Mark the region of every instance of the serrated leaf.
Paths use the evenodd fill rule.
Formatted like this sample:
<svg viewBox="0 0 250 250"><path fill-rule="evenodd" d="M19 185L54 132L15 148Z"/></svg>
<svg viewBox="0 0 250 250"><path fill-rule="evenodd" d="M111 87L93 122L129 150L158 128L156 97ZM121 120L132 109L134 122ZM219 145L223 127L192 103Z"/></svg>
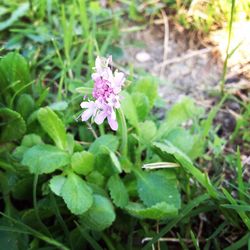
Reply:
<svg viewBox="0 0 250 250"><path fill-rule="evenodd" d="M145 120L150 110L150 106L148 97L144 94L143 93L136 92L131 94L133 95L132 96L133 102L135 106L137 114L138 120L143 121Z"/></svg>
<svg viewBox="0 0 250 250"><path fill-rule="evenodd" d="M175 146L183 151L184 153L189 154L189 153L192 149L194 143L194 139L192 135L189 132L189 131L182 128L177 128L172 130L171 130L166 137L166 139L172 143Z"/></svg>
<svg viewBox="0 0 250 250"><path fill-rule="evenodd" d="M165 203L175 206L178 210L180 207L180 195L177 186L176 179L173 179L173 171L170 172L170 178L168 178L168 170L163 171L151 172L150 173L146 172L137 172L137 187L138 193L140 198L146 206L151 207L158 203L163 202L167 202Z"/></svg>
<svg viewBox="0 0 250 250"><path fill-rule="evenodd" d="M73 173L69 173L61 191L61 194L67 206L72 213L78 215L82 214L88 210L91 206L93 202L93 198L92 191L85 181L77 175Z"/></svg>
<svg viewBox="0 0 250 250"><path fill-rule="evenodd" d="M61 175L56 175L58 176L53 176L49 183L49 186L53 193L54 192L56 195L61 196L61 194L62 188L66 180L66 177Z"/></svg>
<svg viewBox="0 0 250 250"><path fill-rule="evenodd" d="M191 174L205 187L212 197L216 197L217 196L217 192L216 190L211 183L208 177L208 176L203 173L197 168L195 167L189 157L180 150L174 146L171 142L167 141L164 141L164 143L159 143L157 142L153 143L154 148L153 148L158 155L163 159L165 160L170 158L170 156L173 161L177 161L185 170Z"/></svg>
<svg viewBox="0 0 250 250"><path fill-rule="evenodd" d="M118 148L118 146L119 142L117 138L113 135L107 134L109 135L105 135L101 136L94 141L91 145L89 149L89 153L90 152L94 154L108 154L107 147L110 151L115 152Z"/></svg>
<svg viewBox="0 0 250 250"><path fill-rule="evenodd" d="M153 121L147 120L147 121L139 123L140 137L141 141L147 144L151 143L151 142L154 138L156 134L157 130L155 123Z"/></svg>
<svg viewBox="0 0 250 250"><path fill-rule="evenodd" d="M106 197L99 195L94 195L94 201L92 206L86 213L81 216L81 220L82 224L91 229L97 231L101 231L107 228L112 224L116 217L112 204Z"/></svg>
<svg viewBox="0 0 250 250"><path fill-rule="evenodd" d="M66 130L63 123L59 117L48 107L44 108L41 108L38 112L37 116L40 123L43 128L48 134L57 146L61 149L67 149L67 141Z"/></svg>
<svg viewBox="0 0 250 250"><path fill-rule="evenodd" d="M142 205L143 204L130 202L126 207L126 210L132 215L139 218L144 219L150 219L159 220L174 217L178 215L178 209L173 205L168 204L165 202L158 203L151 207L147 208Z"/></svg>
<svg viewBox="0 0 250 250"><path fill-rule="evenodd" d="M111 176L108 182L108 186L113 203L118 207L123 208L128 204L129 199L128 194L126 188L124 184L118 175L114 175L112 176Z"/></svg>
<svg viewBox="0 0 250 250"><path fill-rule="evenodd" d="M110 158L118 173L121 173L122 171L121 165L120 162L115 153L109 150L109 154Z"/></svg>
<svg viewBox="0 0 250 250"><path fill-rule="evenodd" d="M1 122L0 129L0 141L3 142L9 142L11 141L20 139L22 137L26 130L26 126L25 122L20 114L10 109L6 108L0 108L0 118Z"/></svg>
<svg viewBox="0 0 250 250"><path fill-rule="evenodd" d="M68 154L54 146L48 145L42 144L44 145L37 145L30 148L25 152L23 157L22 164L28 166L30 172L36 174L52 173L53 172L57 169L59 169L64 166L70 163L70 158Z"/></svg>
<svg viewBox="0 0 250 250"><path fill-rule="evenodd" d="M204 112L203 108L201 108L196 105L195 106L194 100L189 97L184 97L178 102L174 105L172 107L166 114L166 118L160 127L157 133L157 137L160 138L164 135L165 135L170 131L189 119L192 119L200 115Z"/></svg>
<svg viewBox="0 0 250 250"><path fill-rule="evenodd" d="M138 118L136 108L132 98L130 94L124 91L122 93L121 107L127 120L128 120L130 124L136 128L138 128Z"/></svg>
<svg viewBox="0 0 250 250"><path fill-rule="evenodd" d="M72 155L71 160L71 164L72 168L77 174L86 175L90 173L93 170L94 166L94 156L92 153L85 151L81 152L77 152Z"/></svg>
<svg viewBox="0 0 250 250"><path fill-rule="evenodd" d="M136 82L135 86L133 90L133 91L145 94L147 97L149 101L150 106L150 110L153 106L156 98L157 98L158 94L158 90L157 89L158 87L157 83L156 78L149 76L147 77L145 77Z"/></svg>

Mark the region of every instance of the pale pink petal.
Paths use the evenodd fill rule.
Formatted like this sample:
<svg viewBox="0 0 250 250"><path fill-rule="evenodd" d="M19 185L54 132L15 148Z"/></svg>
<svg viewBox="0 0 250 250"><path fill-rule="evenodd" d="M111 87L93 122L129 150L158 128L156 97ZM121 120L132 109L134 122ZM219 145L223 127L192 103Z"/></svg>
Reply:
<svg viewBox="0 0 250 250"><path fill-rule="evenodd" d="M89 108L91 106L90 102L83 102L80 104L81 108Z"/></svg>
<svg viewBox="0 0 250 250"><path fill-rule="evenodd" d="M98 73L93 73L91 76L94 81L98 79L99 77L100 79L100 74Z"/></svg>
<svg viewBox="0 0 250 250"><path fill-rule="evenodd" d="M98 111L95 117L95 123L99 125L103 123L105 118L107 117L107 116L106 112L102 111L99 112Z"/></svg>
<svg viewBox="0 0 250 250"><path fill-rule="evenodd" d="M86 121L93 115L93 111L90 109L88 109L84 111L81 116L82 120L82 121Z"/></svg>
<svg viewBox="0 0 250 250"><path fill-rule="evenodd" d="M114 110L112 108L111 110L111 115L110 116L112 120L116 120L116 114Z"/></svg>
<svg viewBox="0 0 250 250"><path fill-rule="evenodd" d="M102 69L102 62L100 57L98 56L95 61L95 68L97 72L100 72Z"/></svg>
<svg viewBox="0 0 250 250"><path fill-rule="evenodd" d="M111 116L109 116L107 117L108 121L108 122L112 130L116 131L118 128L118 124L116 120L111 118Z"/></svg>

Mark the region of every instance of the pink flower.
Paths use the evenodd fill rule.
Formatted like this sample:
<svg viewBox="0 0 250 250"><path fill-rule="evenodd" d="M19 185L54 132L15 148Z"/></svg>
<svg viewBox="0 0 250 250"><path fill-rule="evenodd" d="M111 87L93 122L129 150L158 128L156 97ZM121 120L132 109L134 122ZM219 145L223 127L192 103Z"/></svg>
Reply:
<svg viewBox="0 0 250 250"><path fill-rule="evenodd" d="M94 101L82 102L81 107L86 110L82 114L82 121L87 121L91 116L96 124L101 124L107 118L109 124L112 130L118 130L118 123L117 123L115 110L120 108L120 93L125 81L125 77L123 73L116 71L113 73L108 64L112 62L112 58L110 56L108 59L97 57L95 63L95 71L92 75L92 79L94 80L94 88L92 94Z"/></svg>

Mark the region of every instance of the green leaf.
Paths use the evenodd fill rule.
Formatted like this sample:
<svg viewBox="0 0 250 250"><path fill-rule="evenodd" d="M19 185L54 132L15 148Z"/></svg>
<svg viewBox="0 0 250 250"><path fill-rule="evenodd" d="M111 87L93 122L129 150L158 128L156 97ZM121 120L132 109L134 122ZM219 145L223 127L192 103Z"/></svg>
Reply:
<svg viewBox="0 0 250 250"><path fill-rule="evenodd" d="M49 183L49 186L53 193L54 192L56 195L61 196L62 188L66 180L66 177L61 175L56 175L58 176L53 176Z"/></svg>
<svg viewBox="0 0 250 250"><path fill-rule="evenodd" d="M77 175L73 173L69 173L61 191L61 194L67 206L72 213L78 215L82 214L88 210L91 206L93 202L92 190L90 188L82 178L81 178Z"/></svg>
<svg viewBox="0 0 250 250"><path fill-rule="evenodd" d="M189 157L177 148L170 142L168 141L164 141L164 143L155 142L153 144L155 152L164 160L168 160L167 161L171 158L172 161L176 161L181 164L182 167L188 172L193 175L193 177L203 185L207 190L212 197L217 197L217 192L216 190L211 183L208 177L192 164L192 162Z"/></svg>
<svg viewBox="0 0 250 250"><path fill-rule="evenodd" d="M138 118L140 121L144 121L146 118L150 110L150 106L148 97L144 94L143 93L135 92L136 93L132 93L132 97L136 110Z"/></svg>
<svg viewBox="0 0 250 250"><path fill-rule="evenodd" d="M99 195L94 195L94 201L92 206L86 213L81 216L81 223L87 227L93 230L97 231L101 231L107 228L112 224L116 217L112 204L106 197Z"/></svg>
<svg viewBox="0 0 250 250"><path fill-rule="evenodd" d="M59 102L53 103L48 106L53 110L58 111L62 111L67 109L68 107L68 103L65 101L61 101Z"/></svg>
<svg viewBox="0 0 250 250"><path fill-rule="evenodd" d="M179 210L181 202L179 192L177 188L177 184L175 176L172 171L166 170L164 171L159 171L151 173L145 172L136 172L137 176L137 188L139 196L145 205L149 207L153 206L158 203L163 202L167 202L165 203L175 206Z"/></svg>
<svg viewBox="0 0 250 250"><path fill-rule="evenodd" d="M35 110L35 102L31 95L27 94L23 94L18 98L16 107L16 111L20 113L24 119L27 119L31 113Z"/></svg>
<svg viewBox="0 0 250 250"><path fill-rule="evenodd" d="M192 135L186 130L182 128L178 128L171 130L167 136L166 139L172 143L175 146L184 152L184 153L189 154L189 153L192 149L194 143L194 139Z"/></svg>
<svg viewBox="0 0 250 250"><path fill-rule="evenodd" d="M70 159L69 155L65 152L53 146L43 144L45 145L37 145L30 148L25 152L23 157L22 164L28 166L30 172L36 174L52 173L53 172L57 169L58 169L70 163Z"/></svg>
<svg viewBox="0 0 250 250"><path fill-rule="evenodd" d="M40 136L36 134L28 134L24 136L22 140L21 145L26 147L30 147L34 146L38 144L43 144L43 142Z"/></svg>
<svg viewBox="0 0 250 250"><path fill-rule="evenodd" d="M25 2L27 3L25 3L18 5L18 8L14 11L12 13L9 19L6 20L2 22L0 22L0 31L1 31L9 27L16 21L21 17L24 16L29 9L29 3Z"/></svg>
<svg viewBox="0 0 250 250"><path fill-rule="evenodd" d="M115 153L109 150L109 155L112 162L119 174L120 172L121 174L122 170L120 162Z"/></svg>
<svg viewBox="0 0 250 250"><path fill-rule="evenodd" d="M141 140L146 144L150 144L151 142L154 138L156 134L157 130L155 123L153 121L147 120L147 121L139 123L140 137Z"/></svg>
<svg viewBox="0 0 250 250"><path fill-rule="evenodd" d="M166 134L170 131L189 119L192 119L203 114L204 110L204 109L197 106L194 102L194 100L189 97L184 97L171 108L166 114L166 118L165 120L160 127L157 134L157 137L160 138L165 134Z"/></svg>
<svg viewBox="0 0 250 250"><path fill-rule="evenodd" d="M16 225L11 222L6 220L5 218L1 218L0 221L0 235L1 249L18 250L25 250L29 248L29 242L28 235L25 234L25 232L25 230L20 230L20 227ZM24 233L16 233L18 232L22 232L23 231Z"/></svg>
<svg viewBox="0 0 250 250"><path fill-rule="evenodd" d="M25 87L30 81L30 75L28 65L26 61L22 56L15 52L11 52L6 55L1 59L0 64L0 81L1 91L4 93L8 87L15 92L13 94L18 92L22 89L28 89Z"/></svg>
<svg viewBox="0 0 250 250"><path fill-rule="evenodd" d="M33 186L33 176L28 176L30 177L23 178L19 180L15 184L12 188L12 195L15 199L22 200L30 200L31 196L30 194L30 190L32 190Z"/></svg>
<svg viewBox="0 0 250 250"><path fill-rule="evenodd" d="M48 107L46 108L41 108L38 112L38 119L40 123L43 128L48 134L57 146L58 147L61 149L67 149L67 141L66 130L63 123L59 117Z"/></svg>
<svg viewBox="0 0 250 250"><path fill-rule="evenodd" d="M22 137L26 130L26 126L25 122L19 113L7 108L0 108L0 141L3 142L9 142L11 141L20 139Z"/></svg>
<svg viewBox="0 0 250 250"><path fill-rule="evenodd" d="M157 79L151 76L148 76L141 79L137 82L136 83L134 88L133 91L145 94L147 97L149 101L150 108L151 110L153 106L156 99L158 95L158 88Z"/></svg>
<svg viewBox="0 0 250 250"><path fill-rule="evenodd" d="M89 153L90 152L94 154L106 154L108 153L107 148L111 151L113 152L117 150L119 142L116 136L109 134L107 135L105 135L101 136L94 141L94 143L92 143L89 149Z"/></svg>
<svg viewBox="0 0 250 250"><path fill-rule="evenodd" d="M142 204L130 202L126 208L127 211L132 215L139 218L144 219L152 219L157 220L169 218L174 217L178 215L178 209L173 205L168 204L165 202L158 203L151 207L147 208L145 208Z"/></svg>
<svg viewBox="0 0 250 250"><path fill-rule="evenodd" d="M129 199L128 194L126 188L124 184L120 178L119 175L115 175L111 176L108 182L108 186L110 193L110 195L114 203L117 207L124 208L128 203Z"/></svg>
<svg viewBox="0 0 250 250"><path fill-rule="evenodd" d="M73 169L77 174L86 175L87 175L93 170L94 166L94 156L93 154L89 152L84 151L82 152L77 152L72 155L71 160L71 165Z"/></svg>
<svg viewBox="0 0 250 250"><path fill-rule="evenodd" d="M21 161L25 152L27 151L28 147L24 146L19 146L17 147L16 147L13 153L12 154L12 155L16 160Z"/></svg>
<svg viewBox="0 0 250 250"><path fill-rule="evenodd" d="M127 120L128 120L130 124L136 128L138 128L138 118L136 108L132 98L130 94L124 91L122 93L123 100L122 98L121 103L121 107Z"/></svg>

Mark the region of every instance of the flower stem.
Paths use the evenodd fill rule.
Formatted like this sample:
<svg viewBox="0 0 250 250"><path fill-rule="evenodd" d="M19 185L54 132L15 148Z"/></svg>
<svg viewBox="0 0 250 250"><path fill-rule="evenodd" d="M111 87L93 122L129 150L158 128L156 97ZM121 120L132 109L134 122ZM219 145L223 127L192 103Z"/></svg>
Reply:
<svg viewBox="0 0 250 250"><path fill-rule="evenodd" d="M123 109L118 109L118 112L121 124L121 133L122 137L121 150L122 155L126 157L127 155L127 143L128 139L127 134L127 126L124 114L122 110Z"/></svg>

